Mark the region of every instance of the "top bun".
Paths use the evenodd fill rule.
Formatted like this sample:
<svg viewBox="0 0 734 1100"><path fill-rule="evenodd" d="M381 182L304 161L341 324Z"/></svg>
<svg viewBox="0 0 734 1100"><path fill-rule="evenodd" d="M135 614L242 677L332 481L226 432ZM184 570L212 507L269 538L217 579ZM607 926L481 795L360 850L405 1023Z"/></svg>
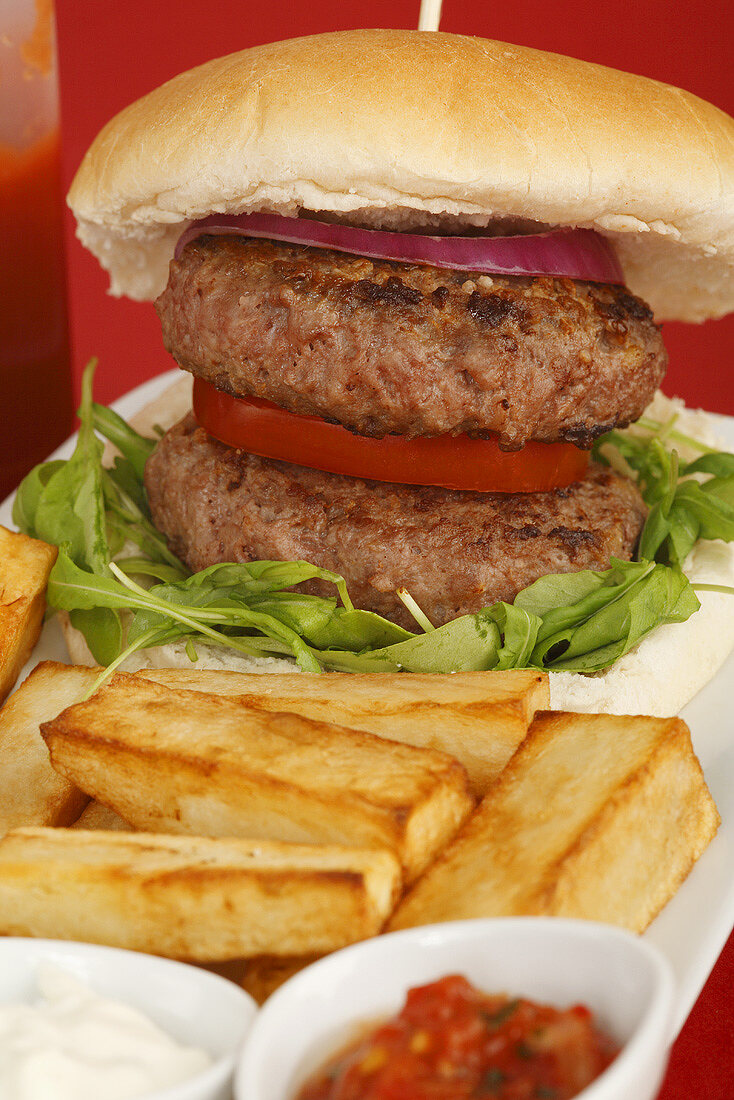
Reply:
<svg viewBox="0 0 734 1100"><path fill-rule="evenodd" d="M477 38L403 30L357 30L278 42L238 52L185 72L125 109L102 130L86 155L68 194L80 237L110 273L112 293L148 300L162 292L177 237L190 222L210 214L260 210L296 214L301 210L340 215L357 224L449 229L493 225L502 231L564 225L594 228L615 242L629 288L649 302L659 319L703 320L734 310L734 121L717 108L678 88L571 58Z"/></svg>

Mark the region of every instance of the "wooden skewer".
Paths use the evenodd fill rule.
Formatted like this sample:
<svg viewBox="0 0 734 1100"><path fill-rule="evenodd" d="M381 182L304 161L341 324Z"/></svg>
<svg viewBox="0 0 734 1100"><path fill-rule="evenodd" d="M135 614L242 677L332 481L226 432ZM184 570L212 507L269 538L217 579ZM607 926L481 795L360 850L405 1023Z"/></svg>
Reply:
<svg viewBox="0 0 734 1100"><path fill-rule="evenodd" d="M419 31L438 31L441 16L442 0L421 0L418 28Z"/></svg>

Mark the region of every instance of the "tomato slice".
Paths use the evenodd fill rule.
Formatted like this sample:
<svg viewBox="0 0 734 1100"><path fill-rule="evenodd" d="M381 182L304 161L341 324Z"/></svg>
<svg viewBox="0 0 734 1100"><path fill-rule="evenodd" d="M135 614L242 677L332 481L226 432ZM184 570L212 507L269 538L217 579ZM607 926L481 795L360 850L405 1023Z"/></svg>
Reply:
<svg viewBox="0 0 734 1100"><path fill-rule="evenodd" d="M531 442L517 452L502 452L495 439L473 439L466 435L406 438L391 434L379 440L359 436L313 415L294 414L256 397L238 398L224 393L197 377L194 383L194 414L199 424L211 435L227 445L261 456L330 472L386 482L439 486L452 489L508 493L545 491L571 484L583 476L588 464L588 454L569 444Z"/></svg>

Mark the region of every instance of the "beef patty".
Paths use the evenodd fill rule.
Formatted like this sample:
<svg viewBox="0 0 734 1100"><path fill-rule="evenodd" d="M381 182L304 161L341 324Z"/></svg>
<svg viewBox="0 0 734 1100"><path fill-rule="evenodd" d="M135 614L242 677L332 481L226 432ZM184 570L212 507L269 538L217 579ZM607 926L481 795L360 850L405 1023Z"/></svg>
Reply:
<svg viewBox="0 0 734 1100"><path fill-rule="evenodd" d="M165 435L147 464L145 478L153 519L173 549L194 571L219 562L304 559L345 576L354 605L379 613L407 627L415 626L394 592L404 586L437 626L499 600L511 601L519 590L548 573L607 567L611 556L629 559L645 518L646 508L634 484L601 466L591 465L585 479L565 489L533 494L487 494L371 482L256 457L228 447L209 437L189 415Z"/></svg>
<svg viewBox="0 0 734 1100"><path fill-rule="evenodd" d="M312 248L237 237L205 236L191 242L171 265L168 287L156 302L166 347L181 366L233 395L256 395L296 413L316 414L366 436L499 432L501 446L516 450L531 438L548 442L566 440L586 448L603 431L638 419L664 375L667 357L649 307L622 287L581 282L555 277L480 276L423 266L371 260Z"/></svg>

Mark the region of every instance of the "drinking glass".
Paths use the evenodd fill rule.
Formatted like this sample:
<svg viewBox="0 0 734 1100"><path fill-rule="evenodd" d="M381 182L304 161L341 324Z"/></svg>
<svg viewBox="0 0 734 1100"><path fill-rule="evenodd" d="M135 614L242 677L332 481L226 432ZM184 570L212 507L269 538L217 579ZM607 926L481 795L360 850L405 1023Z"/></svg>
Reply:
<svg viewBox="0 0 734 1100"><path fill-rule="evenodd" d="M70 433L73 416L62 222L59 109L53 0L0 0L0 251L0 501L33 465L41 460Z"/></svg>

